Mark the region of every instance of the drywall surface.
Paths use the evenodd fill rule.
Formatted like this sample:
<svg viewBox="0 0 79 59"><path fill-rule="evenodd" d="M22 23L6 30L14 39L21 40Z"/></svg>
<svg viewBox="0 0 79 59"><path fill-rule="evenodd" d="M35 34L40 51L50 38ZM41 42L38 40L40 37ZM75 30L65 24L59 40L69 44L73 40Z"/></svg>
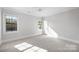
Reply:
<svg viewBox="0 0 79 59"><path fill-rule="evenodd" d="M1 23L1 7L0 9L0 45L1 43L1 36L2 38L1 31L1 26L2 28Z"/></svg>
<svg viewBox="0 0 79 59"><path fill-rule="evenodd" d="M16 11L4 9L3 12L3 41L13 40L20 39L26 37L31 36L35 34L39 34L40 32L38 29L37 22L37 18L33 16L28 15L15 12ZM12 31L14 32L9 31L11 32L6 32L6 23L5 16L16 16L17 18L17 31Z"/></svg>
<svg viewBox="0 0 79 59"><path fill-rule="evenodd" d="M69 11L57 14L53 16L53 15L47 18L46 17L46 21L48 21L48 23L49 23L51 28L57 33L58 33L59 36L67 38L74 40L79 41L79 8L77 9L76 9Z"/></svg>

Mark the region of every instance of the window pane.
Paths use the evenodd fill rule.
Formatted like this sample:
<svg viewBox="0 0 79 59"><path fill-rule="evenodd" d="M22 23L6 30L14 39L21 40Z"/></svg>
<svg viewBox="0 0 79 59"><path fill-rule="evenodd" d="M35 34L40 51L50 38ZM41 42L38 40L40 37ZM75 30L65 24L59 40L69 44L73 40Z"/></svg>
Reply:
<svg viewBox="0 0 79 59"><path fill-rule="evenodd" d="M6 16L6 31L17 31L17 24L16 17L10 16Z"/></svg>

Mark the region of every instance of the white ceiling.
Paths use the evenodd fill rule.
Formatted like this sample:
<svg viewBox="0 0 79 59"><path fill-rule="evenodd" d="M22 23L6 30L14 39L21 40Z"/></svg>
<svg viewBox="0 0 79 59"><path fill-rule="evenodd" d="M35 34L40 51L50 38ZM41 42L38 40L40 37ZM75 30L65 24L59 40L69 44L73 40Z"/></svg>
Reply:
<svg viewBox="0 0 79 59"><path fill-rule="evenodd" d="M11 7L7 9L12 9L17 11L18 12L24 13L28 15L31 15L41 17L45 17L57 14L58 13L59 13L71 10L71 9L75 9L77 7Z"/></svg>

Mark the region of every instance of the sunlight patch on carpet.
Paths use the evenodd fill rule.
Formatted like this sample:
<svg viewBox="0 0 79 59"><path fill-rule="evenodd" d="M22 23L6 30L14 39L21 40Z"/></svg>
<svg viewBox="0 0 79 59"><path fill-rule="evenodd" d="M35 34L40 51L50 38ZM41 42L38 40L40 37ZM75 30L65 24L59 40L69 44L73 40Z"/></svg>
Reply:
<svg viewBox="0 0 79 59"><path fill-rule="evenodd" d="M35 47L33 47L29 49L24 51L25 52L47 52L47 50L34 46Z"/></svg>
<svg viewBox="0 0 79 59"><path fill-rule="evenodd" d="M25 42L18 44L14 46L15 48L21 51L22 51L30 47L32 47L32 45Z"/></svg>
<svg viewBox="0 0 79 59"><path fill-rule="evenodd" d="M36 46L34 46L28 43L24 42L19 44L18 44L13 47L19 50L19 51L28 52L47 52L47 50Z"/></svg>

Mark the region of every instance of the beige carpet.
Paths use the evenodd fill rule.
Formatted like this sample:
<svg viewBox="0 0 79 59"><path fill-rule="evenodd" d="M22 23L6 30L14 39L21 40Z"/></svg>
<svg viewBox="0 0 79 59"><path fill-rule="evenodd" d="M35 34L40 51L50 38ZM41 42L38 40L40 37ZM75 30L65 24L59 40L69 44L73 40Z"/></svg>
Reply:
<svg viewBox="0 0 79 59"><path fill-rule="evenodd" d="M66 41L65 41L62 39L57 39L49 37L45 35L43 36L44 35L39 35L37 36L28 38L27 40L27 38L19 40L9 42L5 43L0 46L0 52L24 52L25 51L26 53L27 49L27 48L22 47L25 49L21 51L16 48L15 46L24 42L32 45L36 47L38 47L45 50L49 52L78 52L79 50L79 44L74 43ZM30 47L33 49L35 48ZM30 49L29 51L31 51Z"/></svg>

